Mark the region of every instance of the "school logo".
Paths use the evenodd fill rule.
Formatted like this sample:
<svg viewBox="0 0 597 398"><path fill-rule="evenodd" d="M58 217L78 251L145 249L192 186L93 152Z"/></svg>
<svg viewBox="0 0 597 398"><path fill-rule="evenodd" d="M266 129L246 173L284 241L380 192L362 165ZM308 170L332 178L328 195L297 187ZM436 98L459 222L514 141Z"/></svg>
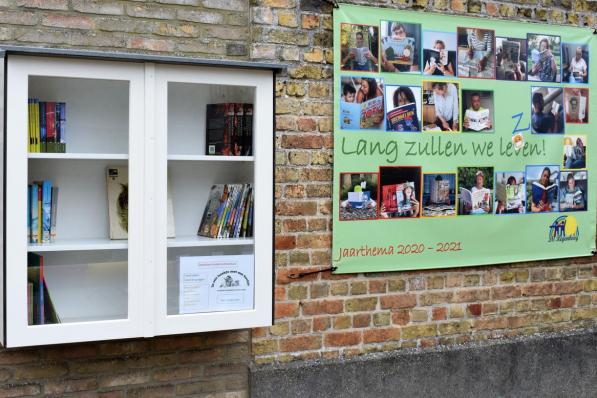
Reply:
<svg viewBox="0 0 597 398"><path fill-rule="evenodd" d="M555 219L553 223L549 226L549 242L557 242L574 241L578 241L579 235L579 230L576 218L570 215L562 215Z"/></svg>

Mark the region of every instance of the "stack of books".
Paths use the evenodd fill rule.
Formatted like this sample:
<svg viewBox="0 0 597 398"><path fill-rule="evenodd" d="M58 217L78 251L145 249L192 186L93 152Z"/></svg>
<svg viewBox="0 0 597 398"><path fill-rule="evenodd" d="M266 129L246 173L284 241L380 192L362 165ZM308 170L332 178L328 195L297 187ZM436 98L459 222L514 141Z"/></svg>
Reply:
<svg viewBox="0 0 597 398"><path fill-rule="evenodd" d="M253 105L244 103L221 103L219 104L208 104L206 114L206 155L237 156L252 156L253 116Z"/></svg>
<svg viewBox="0 0 597 398"><path fill-rule="evenodd" d="M66 153L65 131L66 123L66 104L63 102L43 102L36 98L29 98L28 103L29 125L28 123L29 152Z"/></svg>
<svg viewBox="0 0 597 398"><path fill-rule="evenodd" d="M249 237L253 236L253 207L254 193L252 184L217 184L212 186L207 204L204 211L200 226L197 235L213 238L230 238Z"/></svg>
<svg viewBox="0 0 597 398"><path fill-rule="evenodd" d="M43 269L43 257L34 253L28 253L28 265L27 269L28 273L27 298L28 310L28 325L39 325L56 323L60 323L60 319L56 311L51 298L49 292L44 276Z"/></svg>
<svg viewBox="0 0 597 398"><path fill-rule="evenodd" d="M52 186L52 182L48 180L40 182L34 182L28 186L28 241L33 244L48 243L54 242L56 237L56 223L58 195L58 187Z"/></svg>

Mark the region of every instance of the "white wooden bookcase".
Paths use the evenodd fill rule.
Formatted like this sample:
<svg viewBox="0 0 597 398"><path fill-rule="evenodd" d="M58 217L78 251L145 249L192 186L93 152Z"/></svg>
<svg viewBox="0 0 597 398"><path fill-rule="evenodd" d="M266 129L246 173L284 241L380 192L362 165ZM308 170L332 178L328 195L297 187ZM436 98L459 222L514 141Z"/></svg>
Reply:
<svg viewBox="0 0 597 398"><path fill-rule="evenodd" d="M278 66L256 63L231 63L171 57L156 57L11 47L4 49L5 109L4 230L4 272L2 276L3 302L0 333L5 347L15 347L243 328L270 325L272 321L273 149L273 82ZM252 254L254 258L254 306L251 310L178 314L178 257L183 256ZM254 238L210 239L195 235L213 183L241 183L252 182L255 188ZM253 156L205 156L205 104L220 102L253 102ZM28 97L67 102L66 133L67 153L27 153L27 101ZM34 245L27 242L27 183L49 179L60 188L57 215L57 238L55 243ZM50 292L62 322L58 324L29 325L27 315L27 252L44 255L44 271ZM107 207L106 168L113 165L127 165L129 170L128 240L110 240ZM167 185L171 188L176 234L176 238L167 238Z"/></svg>

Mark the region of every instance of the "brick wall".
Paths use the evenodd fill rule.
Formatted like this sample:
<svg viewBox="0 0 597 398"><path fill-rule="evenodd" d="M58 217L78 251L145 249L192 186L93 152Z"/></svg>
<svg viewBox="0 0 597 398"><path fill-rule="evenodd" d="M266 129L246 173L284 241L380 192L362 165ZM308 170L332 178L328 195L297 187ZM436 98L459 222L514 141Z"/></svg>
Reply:
<svg viewBox="0 0 597 398"><path fill-rule="evenodd" d="M0 350L0 397L38 396L119 398L124 397L167 397L174 396L224 398L238 398L248 396L248 364L250 360L250 331L241 331L187 335L160 338L64 345L26 349ZM168 0L146 1L80 0L0 0L0 44L6 44L168 54L235 59L249 59L249 0Z"/></svg>
<svg viewBox="0 0 597 398"><path fill-rule="evenodd" d="M332 118L332 31L331 6L319 0L255 0L252 9L252 42L250 54L253 59L284 62L290 65L287 74L277 79L276 190L276 244L275 326L253 330L252 354L257 364L307 359L347 357L376 351L455 344L477 340L590 327L597 324L597 258L592 258L434 271L332 276L328 271L296 280L288 278L294 272L324 269L331 266ZM596 26L597 2L558 0L522 0L502 2L471 0L388 0L384 1L341 1L393 8L404 8L555 23Z"/></svg>

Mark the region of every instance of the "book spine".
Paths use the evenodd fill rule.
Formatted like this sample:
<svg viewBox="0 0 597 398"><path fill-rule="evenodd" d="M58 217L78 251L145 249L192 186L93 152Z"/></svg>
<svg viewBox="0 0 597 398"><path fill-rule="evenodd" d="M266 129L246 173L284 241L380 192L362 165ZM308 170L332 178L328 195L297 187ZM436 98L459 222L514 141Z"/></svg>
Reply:
<svg viewBox="0 0 597 398"><path fill-rule="evenodd" d="M66 135L65 137L66 129L66 103L64 102L60 102L60 147L61 153L65 153L66 151Z"/></svg>
<svg viewBox="0 0 597 398"><path fill-rule="evenodd" d="M230 231L228 237L230 238L234 238L239 217L241 213L242 205L244 198L246 190L246 184L243 184L241 187L239 198L236 205L235 210L234 217L231 224Z"/></svg>
<svg viewBox="0 0 597 398"><path fill-rule="evenodd" d="M56 152L60 152L60 144L61 140L60 131L60 103L56 101L55 106L55 126L56 136L55 140L56 144Z"/></svg>
<svg viewBox="0 0 597 398"><path fill-rule="evenodd" d="M242 198L234 225L232 237L237 239L239 232L239 228L242 221L242 218L249 188L249 184L245 184L243 188L243 191Z"/></svg>
<svg viewBox="0 0 597 398"><path fill-rule="evenodd" d="M50 243L51 239L51 222L52 200L52 182L47 180L42 183L42 243Z"/></svg>
<svg viewBox="0 0 597 398"><path fill-rule="evenodd" d="M42 243L43 225L43 214L42 216L43 210L42 208L43 204L43 189L41 181L37 186L38 190L37 208L38 214L38 243Z"/></svg>
<svg viewBox="0 0 597 398"><path fill-rule="evenodd" d="M45 283L43 265L43 256L39 256L39 272L40 278L39 285L40 283L39 289L40 298L39 296L40 303L39 308L39 324L45 324L45 318L44 287Z"/></svg>
<svg viewBox="0 0 597 398"><path fill-rule="evenodd" d="M251 196L253 192L253 189L252 184L248 184L249 188L248 189L247 196L243 209L241 220L241 222L239 226L238 236L240 237L242 232L243 226L247 226L246 225L245 221L248 216L248 209Z"/></svg>
<svg viewBox="0 0 597 398"><path fill-rule="evenodd" d="M210 228L210 237L213 238L217 237L218 226L222 216L229 191L229 185L224 185L223 191L217 211L217 215L214 219L212 224Z"/></svg>
<svg viewBox="0 0 597 398"><path fill-rule="evenodd" d="M56 148L55 144L56 140L55 121L55 102L46 102L46 126L47 148L47 152L56 153Z"/></svg>
<svg viewBox="0 0 597 398"><path fill-rule="evenodd" d="M58 201L58 196L59 188L53 185L51 193L51 213L50 217L51 221L50 228L50 242L55 242L56 236L57 209Z"/></svg>
<svg viewBox="0 0 597 398"><path fill-rule="evenodd" d="M253 104L244 104L244 121L243 126L244 130L242 148L243 146L243 154L246 156L252 156L253 124Z"/></svg>
<svg viewBox="0 0 597 398"><path fill-rule="evenodd" d="M33 313L33 284L32 282L28 282L27 289L27 297L28 317L28 323L29 325L33 325L34 320Z"/></svg>
<svg viewBox="0 0 597 398"><path fill-rule="evenodd" d="M247 234L248 238L253 236L253 211L254 213L253 204L254 196L252 195L251 197L249 211L248 217Z"/></svg>
<svg viewBox="0 0 597 398"><path fill-rule="evenodd" d="M32 132L32 121L33 123L32 117L33 119L32 110L32 99L28 97L28 105L27 103L28 109L28 152L33 152L32 143L33 143Z"/></svg>
<svg viewBox="0 0 597 398"><path fill-rule="evenodd" d="M235 185L231 185L231 191L228 196L226 204L224 210L223 216L219 226L218 231L217 238L222 238L224 229L229 217L231 204L236 192L236 187Z"/></svg>
<svg viewBox="0 0 597 398"><path fill-rule="evenodd" d="M47 133L46 124L46 102L40 102L39 104L40 110L40 114L39 118L40 128L41 148L41 152L47 152L47 145L46 147L47 140L46 131Z"/></svg>
<svg viewBox="0 0 597 398"><path fill-rule="evenodd" d="M34 114L34 120L35 142L35 152L41 152L41 145L40 128L39 117L39 101L38 99L34 99L34 108L33 106Z"/></svg>
<svg viewBox="0 0 597 398"><path fill-rule="evenodd" d="M39 230L38 225L39 221L38 214L38 187L36 183L32 183L30 191L30 202L31 224L31 243L39 243Z"/></svg>
<svg viewBox="0 0 597 398"><path fill-rule="evenodd" d="M31 219L32 219L31 214L31 192L32 186L28 184L27 199L27 233L28 235L27 240L30 244L32 242L32 238Z"/></svg>
<svg viewBox="0 0 597 398"><path fill-rule="evenodd" d="M252 189L249 189L249 191L247 199L247 203L243 211L243 217L240 235L238 236L242 237L246 237L246 231L248 219L248 210L250 199L252 193Z"/></svg>
<svg viewBox="0 0 597 398"><path fill-rule="evenodd" d="M233 133L234 127L234 103L226 103L225 106L226 110L225 115L225 127L224 136L223 151L223 155L227 156L231 155L231 141Z"/></svg>
<svg viewBox="0 0 597 398"><path fill-rule="evenodd" d="M229 238L238 210L239 202L241 197L243 185L238 185L236 195L234 201L232 205L230 216L226 227L224 238Z"/></svg>

